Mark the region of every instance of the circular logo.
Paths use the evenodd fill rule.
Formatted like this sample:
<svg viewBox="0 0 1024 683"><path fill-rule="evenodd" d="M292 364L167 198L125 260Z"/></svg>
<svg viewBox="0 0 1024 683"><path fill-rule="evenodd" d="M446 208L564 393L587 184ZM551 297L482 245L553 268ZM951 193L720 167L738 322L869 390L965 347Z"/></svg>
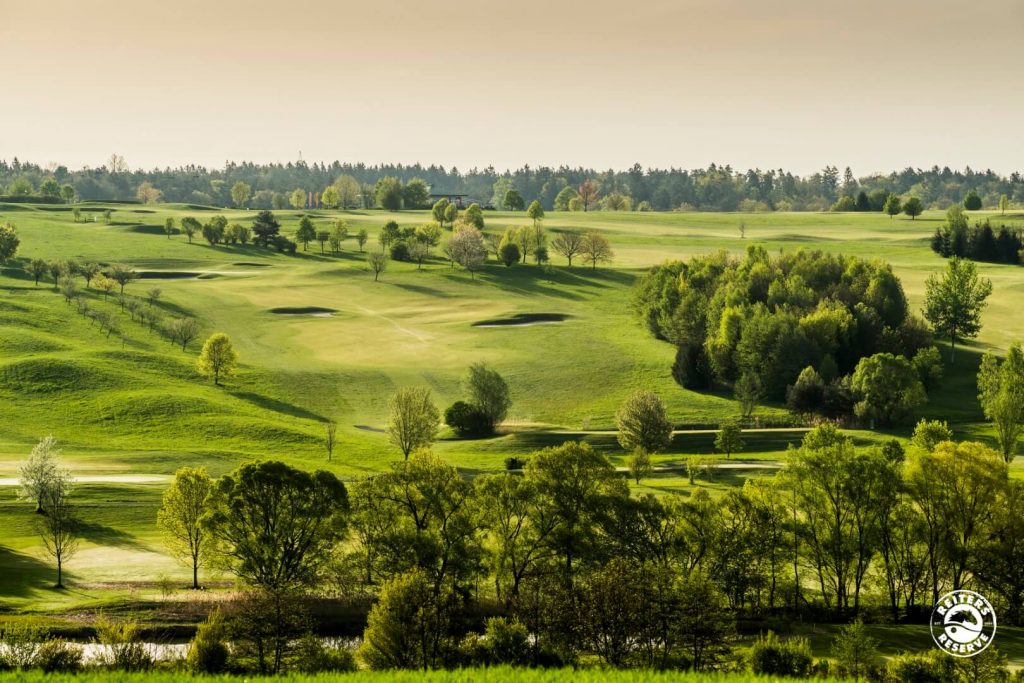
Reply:
<svg viewBox="0 0 1024 683"><path fill-rule="evenodd" d="M938 647L948 654L957 657L972 657L986 649L991 643L995 635L997 623L995 612L990 602L983 596L975 592L966 590L956 590L943 595L933 608L930 625L932 638Z"/></svg>

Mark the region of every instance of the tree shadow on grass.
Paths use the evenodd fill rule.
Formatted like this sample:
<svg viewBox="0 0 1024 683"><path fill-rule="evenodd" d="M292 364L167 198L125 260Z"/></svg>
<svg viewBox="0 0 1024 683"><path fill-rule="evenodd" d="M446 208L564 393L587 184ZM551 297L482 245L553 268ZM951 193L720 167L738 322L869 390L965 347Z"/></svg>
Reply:
<svg viewBox="0 0 1024 683"><path fill-rule="evenodd" d="M412 293L439 298L452 298L452 294L440 289L423 285L406 283L387 283L393 286Z"/></svg>
<svg viewBox="0 0 1024 683"><path fill-rule="evenodd" d="M38 558L0 546L0 596L11 598L22 598L30 596L34 590L51 586L56 577L56 570Z"/></svg>
<svg viewBox="0 0 1024 683"><path fill-rule="evenodd" d="M230 395L245 401L264 409L301 418L323 422L326 420L323 416L293 404L251 392L237 391L229 391Z"/></svg>
<svg viewBox="0 0 1024 683"><path fill-rule="evenodd" d="M83 539L100 546L109 546L144 551L149 551L153 549L126 532L98 522L79 521L77 529Z"/></svg>

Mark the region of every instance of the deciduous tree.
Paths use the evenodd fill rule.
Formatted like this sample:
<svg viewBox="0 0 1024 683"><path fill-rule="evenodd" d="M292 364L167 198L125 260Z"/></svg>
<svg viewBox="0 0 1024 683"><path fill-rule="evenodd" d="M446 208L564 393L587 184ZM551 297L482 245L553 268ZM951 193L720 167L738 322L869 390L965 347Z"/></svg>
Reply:
<svg viewBox="0 0 1024 683"><path fill-rule="evenodd" d="M192 571L193 589L199 589L198 569L207 559L210 552L210 540L201 522L208 509L206 504L213 489L213 481L205 468L182 467L176 471L174 479L163 496L162 506L157 515L157 524L163 534L164 542L171 554L191 567Z"/></svg>
<svg viewBox="0 0 1024 683"><path fill-rule="evenodd" d="M664 405L658 396L648 391L639 391L630 396L622 405L617 413L618 441L621 447L627 451L642 449L648 453L657 453L665 449L671 442L673 426L669 419Z"/></svg>
<svg viewBox="0 0 1024 683"><path fill-rule="evenodd" d="M926 296L924 316L936 329L950 339L950 361L954 360L957 339L975 338L981 329L981 314L992 291L992 284L990 280L978 277L976 265L970 261L954 257L947 262L945 271L940 277L933 274L926 280Z"/></svg>
<svg viewBox="0 0 1024 683"><path fill-rule="evenodd" d="M390 415L386 430L391 443L401 450L407 461L410 453L417 449L429 447L436 436L440 422L440 414L433 402L430 390L424 387L411 387L398 390L389 403Z"/></svg>
<svg viewBox="0 0 1024 683"><path fill-rule="evenodd" d="M215 385L219 385L219 380L234 373L237 363L237 354L233 347L230 339L225 333L214 333L205 342L197 362L197 366L200 372L214 380Z"/></svg>

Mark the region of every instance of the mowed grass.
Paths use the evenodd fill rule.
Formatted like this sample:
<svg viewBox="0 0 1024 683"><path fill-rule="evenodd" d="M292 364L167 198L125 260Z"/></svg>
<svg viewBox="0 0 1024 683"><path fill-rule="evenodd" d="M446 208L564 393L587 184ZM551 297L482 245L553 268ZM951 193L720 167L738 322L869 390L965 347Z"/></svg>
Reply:
<svg viewBox="0 0 1024 683"><path fill-rule="evenodd" d="M161 233L165 218L226 216L230 222L250 223L255 211L111 205L113 221L102 220L103 204L82 205L83 214L100 220L75 223L68 207L2 205L0 219L16 224L22 243L17 259L0 267L0 480L17 476L17 466L40 436L52 433L64 444L66 460L77 476L171 475L181 465L205 465L216 476L254 458L279 458L303 467L325 467L348 479L380 471L399 455L383 434L390 394L403 385L429 385L442 408L460 397L467 365L485 360L507 377L514 400L507 433L489 440L456 440L446 433L435 449L468 475L503 470L503 459L580 437L625 465L613 432L615 410L636 389L652 389L666 401L673 421L681 427L711 426L739 413L728 393L695 393L680 388L670 377L674 348L649 336L628 311L632 285L650 265L723 248L738 254L753 243L773 251L812 248L886 259L897 269L915 311L921 307L926 276L944 267L927 243L942 214L929 213L916 220L861 214L550 214L545 222L550 236L567 229L602 231L614 245L616 261L595 270L579 263L569 270L555 253L552 267L489 265L474 278L436 256L422 267L394 262L375 284L353 237L338 256L322 254L317 243L291 257L253 246L217 246ZM194 365L201 339L185 352L123 315L119 334L108 336L66 304L48 281L35 286L20 266L31 258L127 263L148 275L126 289L133 297L159 286L164 293L157 305L165 316L195 315L206 335L217 330L231 335L243 363L238 374L218 388L198 375ZM163 485L123 482L102 486L83 485L79 493L92 534L67 569L74 585L153 585L160 576L182 571L163 555L153 522ZM1016 314L1024 288L1024 267L979 265L995 286L979 341L961 352L923 414L951 420L960 436L990 440L972 384L981 352L1024 337L1024 318ZM103 595L53 594L31 523L31 506L14 501L14 486L0 486L0 592L20 606L74 604ZM801 435L800 431L747 433L747 448L732 459L751 461L753 466L723 469L696 484L719 493L751 476L772 476L785 452ZM713 453L713 433L680 433L655 463L661 468L639 489L662 494L689 492L686 457ZM319 230L343 216L353 236L362 227L371 233L366 249L379 249L375 236L387 219L414 226L430 220L428 212L349 212L311 211ZM474 328L478 321L534 312L568 315L560 324ZM524 214L488 212L487 232L528 223ZM322 442L325 420L337 420L340 440L329 463ZM331 316L279 314L272 308L333 308ZM300 213L278 212L285 234L293 235ZM786 418L780 405L757 411L767 421ZM90 291L90 305L117 310L117 304ZM857 438L875 442L888 435L864 432Z"/></svg>

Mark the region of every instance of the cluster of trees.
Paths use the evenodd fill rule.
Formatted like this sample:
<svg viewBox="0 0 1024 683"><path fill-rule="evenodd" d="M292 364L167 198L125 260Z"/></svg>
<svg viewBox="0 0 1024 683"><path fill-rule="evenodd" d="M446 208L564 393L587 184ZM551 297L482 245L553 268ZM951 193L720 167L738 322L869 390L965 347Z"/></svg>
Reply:
<svg viewBox="0 0 1024 683"><path fill-rule="evenodd" d="M558 208L567 209L575 192L579 210L625 210L632 209L675 210L681 207L712 211L801 210L827 210L842 196L852 197L855 204L862 191L869 200L890 194L918 197L925 208L959 203L973 191L984 206L1008 206L1010 201L1024 203L1024 178L1018 172L1004 177L990 170L981 172L935 167L856 177L852 170L830 166L804 177L779 169L739 171L728 165L694 169L646 169L638 164L622 171L563 167L529 167L502 172L491 167L466 171L434 165L380 165L291 162L284 164L227 163L221 170L189 165L172 169L130 170L122 156L114 155L101 166L72 171L61 165L52 170L18 160L0 161L0 185L8 195L27 197L45 193L57 200L83 199L150 200L157 190L164 201L274 209L320 206L385 206L397 208L427 205L422 187L469 196L484 205L518 207L515 197L537 199L546 211L556 208L556 199L564 192ZM296 187L301 198L296 206Z"/></svg>
<svg viewBox="0 0 1024 683"><path fill-rule="evenodd" d="M831 206L831 211L866 212L884 212L891 218L902 213L914 219L923 213L924 205L920 199L914 196L909 196L903 199L898 195L880 187L869 194L863 190L858 193L856 198L850 195L844 195Z"/></svg>
<svg viewBox="0 0 1024 683"><path fill-rule="evenodd" d="M1019 228L1002 224L995 228L989 219L969 225L968 217L960 206L952 206L947 211L945 223L937 228L931 240L931 249L942 256L967 258L977 261L1018 264L1024 262L1024 239Z"/></svg>
<svg viewBox="0 0 1024 683"><path fill-rule="evenodd" d="M923 321L909 313L901 282L884 262L803 250L771 257L761 246L750 246L744 258L736 259L724 252L694 258L687 262L669 262L651 269L637 285L632 306L649 331L678 346L672 374L683 387L707 389L718 383L732 386L747 418L761 399L783 400L797 388L793 404L804 410L816 410L839 416L856 411L861 417L887 423L899 418L924 399L923 385L934 382L936 360L930 332Z"/></svg>
<svg viewBox="0 0 1024 683"><path fill-rule="evenodd" d="M812 615L844 620L869 612L897 619L924 614L943 591L978 588L994 601L1002 621L1017 625L1024 616L1024 583L1017 568L1024 559L1024 484L1009 477L1003 457L979 443L954 441L945 422L920 422L906 451L897 441L862 449L830 424L810 430L775 480L752 480L715 498L700 488L688 498L634 495L608 459L585 444L572 442L533 453L522 472L467 477L424 448L374 476L345 485L328 472L306 473L279 462L251 463L216 481L198 467L178 470L156 520L172 552L190 568L194 587L204 566L228 567L246 587L246 595L226 612L221 637L234 645L208 672L225 671L229 666L260 673L279 672L297 659L307 621L299 618L308 597L373 598L358 658L369 668L436 668L486 664L567 665L591 656L612 667L707 670L734 665L730 653L739 616ZM51 465L41 467L36 452L23 471L24 493L51 518L60 512L35 483L66 477ZM217 641L204 625L193 649ZM411 393L401 400L422 405L424 396ZM763 660L754 670L773 672Z"/></svg>

